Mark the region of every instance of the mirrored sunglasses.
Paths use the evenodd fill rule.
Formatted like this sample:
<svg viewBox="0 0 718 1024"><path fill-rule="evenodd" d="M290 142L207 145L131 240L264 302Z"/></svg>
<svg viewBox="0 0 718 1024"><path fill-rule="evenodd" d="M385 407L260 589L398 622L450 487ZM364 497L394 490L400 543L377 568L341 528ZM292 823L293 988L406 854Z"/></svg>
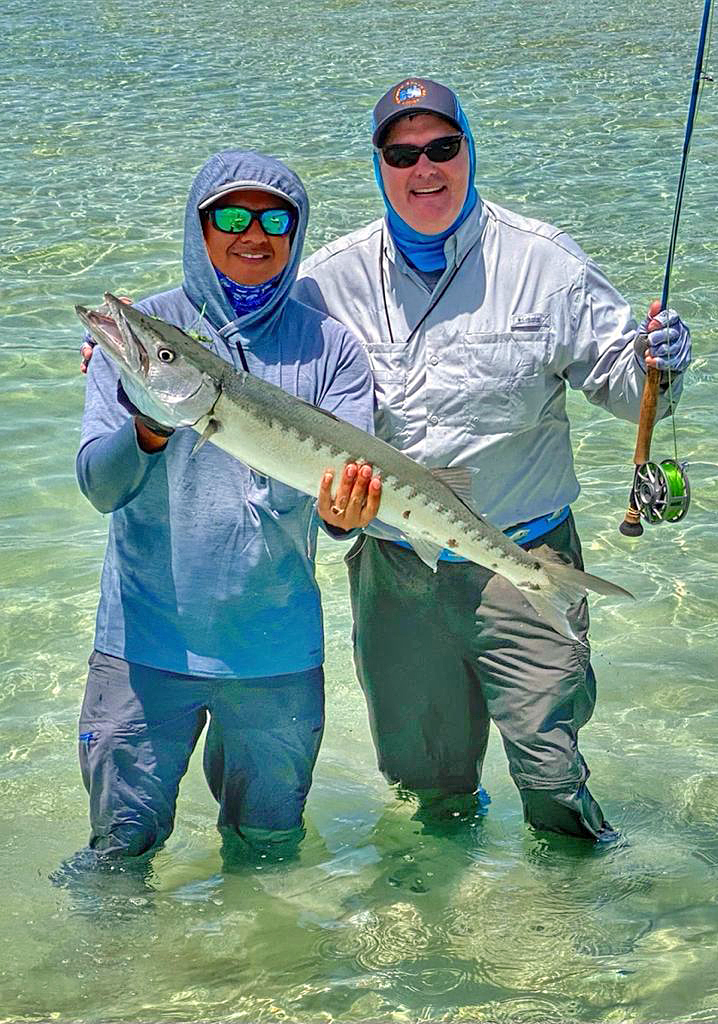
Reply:
<svg viewBox="0 0 718 1024"><path fill-rule="evenodd" d="M247 230L253 221L257 220L265 234L273 236L284 236L293 228L295 221L294 213L290 210L282 208L257 211L239 206L215 206L210 208L209 214L212 224L219 230L226 233L240 234Z"/></svg>

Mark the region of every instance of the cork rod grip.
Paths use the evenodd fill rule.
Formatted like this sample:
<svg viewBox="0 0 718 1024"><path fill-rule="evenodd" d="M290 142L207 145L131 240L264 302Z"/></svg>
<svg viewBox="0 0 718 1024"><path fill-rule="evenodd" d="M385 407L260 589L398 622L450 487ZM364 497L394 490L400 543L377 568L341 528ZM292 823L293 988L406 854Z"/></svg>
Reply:
<svg viewBox="0 0 718 1024"><path fill-rule="evenodd" d="M657 408L660 380L660 372L654 368L647 368L642 395L634 458L634 465L638 467L648 462L650 458L650 449ZM637 537L643 533L640 510L634 497L634 490L636 483L637 468L634 474L634 486L631 491L629 502L624 519L619 526L619 531L626 536Z"/></svg>
<svg viewBox="0 0 718 1024"><path fill-rule="evenodd" d="M660 371L650 366L647 371L641 402L638 427L634 457L634 465L642 465L650 460L650 448L658 401L660 378Z"/></svg>

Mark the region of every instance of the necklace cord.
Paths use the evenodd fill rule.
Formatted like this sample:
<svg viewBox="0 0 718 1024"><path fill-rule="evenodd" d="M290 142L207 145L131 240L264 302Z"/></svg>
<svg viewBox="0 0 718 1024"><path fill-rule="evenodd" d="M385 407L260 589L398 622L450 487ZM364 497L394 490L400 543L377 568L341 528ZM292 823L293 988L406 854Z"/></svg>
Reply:
<svg viewBox="0 0 718 1024"><path fill-rule="evenodd" d="M461 268L468 252L456 265L449 277L436 295L432 297L427 308L406 339L403 344L407 345L416 335L431 313L436 307L445 294ZM385 317L391 344L396 342L393 334L386 295L384 265L384 232L382 228L380 241L379 268Z"/></svg>

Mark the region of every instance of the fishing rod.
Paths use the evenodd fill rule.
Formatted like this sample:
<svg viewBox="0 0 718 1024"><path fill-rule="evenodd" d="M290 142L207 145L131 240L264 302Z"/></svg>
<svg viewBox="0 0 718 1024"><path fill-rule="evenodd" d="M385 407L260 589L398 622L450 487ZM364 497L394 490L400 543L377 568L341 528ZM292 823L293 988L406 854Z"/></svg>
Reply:
<svg viewBox="0 0 718 1024"><path fill-rule="evenodd" d="M648 523L677 522L685 517L690 503L690 489L687 472L687 463L678 460L675 421L672 408L674 447L674 458L664 460L659 464L650 460L650 448L658 401L661 375L657 368L648 366L643 388L634 456L634 475L627 512L618 530L625 536L640 536L643 532L642 518ZM684 139L683 150L670 239L663 283L660 311L668 310L670 282L685 184L689 151L702 88L705 81L712 81L705 69L711 32L713 0L705 0ZM672 393L671 368L668 368L668 391Z"/></svg>

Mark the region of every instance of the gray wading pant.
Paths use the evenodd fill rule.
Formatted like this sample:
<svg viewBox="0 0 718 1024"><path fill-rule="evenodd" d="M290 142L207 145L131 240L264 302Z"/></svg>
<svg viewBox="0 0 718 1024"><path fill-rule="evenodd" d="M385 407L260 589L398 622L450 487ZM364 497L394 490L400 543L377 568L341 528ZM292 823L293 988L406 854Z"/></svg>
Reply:
<svg viewBox="0 0 718 1024"><path fill-rule="evenodd" d="M592 839L611 839L615 834L586 786L589 770L577 746L577 731L589 720L595 705L595 677L589 662L589 648L559 635L542 621L519 592L504 579L472 563L440 562L435 574L410 550L390 542L360 536L347 558L354 623L354 654L357 673L366 698L379 767L389 781L422 795L470 794L478 789L491 718L501 733L512 776L520 792L526 821L536 828ZM584 565L572 516L527 548L539 551L544 543L580 569ZM584 599L568 615L583 639L588 631L588 606Z"/></svg>
<svg viewBox="0 0 718 1024"><path fill-rule="evenodd" d="M324 721L324 683L322 667L285 675L251 679L211 678L183 675L131 663L95 650L90 658L86 690L80 718L79 759L84 783L90 797L91 849L107 854L137 856L158 848L172 832L179 785L207 719L211 718L204 748L204 771L210 788L219 805L218 827L224 839L223 852L230 855L237 839L256 850L289 854L304 835L302 814L322 736Z"/></svg>

